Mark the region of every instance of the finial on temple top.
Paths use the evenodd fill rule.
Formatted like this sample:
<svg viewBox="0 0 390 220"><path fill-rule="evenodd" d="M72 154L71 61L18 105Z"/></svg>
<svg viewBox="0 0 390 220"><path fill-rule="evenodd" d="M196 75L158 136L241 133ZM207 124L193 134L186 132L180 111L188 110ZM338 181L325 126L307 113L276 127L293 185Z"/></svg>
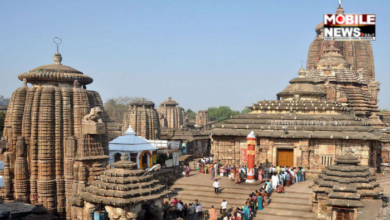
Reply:
<svg viewBox="0 0 390 220"><path fill-rule="evenodd" d="M53 41L57 46L57 53L59 53L59 43L60 45L62 43L62 39L58 37L54 37L53 40Z"/></svg>
<svg viewBox="0 0 390 220"><path fill-rule="evenodd" d="M301 68L303 68L304 60L300 60L301 66Z"/></svg>

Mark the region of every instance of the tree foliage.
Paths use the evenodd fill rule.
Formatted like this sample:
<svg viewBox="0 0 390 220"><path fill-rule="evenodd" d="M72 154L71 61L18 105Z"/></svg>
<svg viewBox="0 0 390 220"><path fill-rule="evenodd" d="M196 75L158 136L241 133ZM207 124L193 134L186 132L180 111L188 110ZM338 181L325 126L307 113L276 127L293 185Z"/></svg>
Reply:
<svg viewBox="0 0 390 220"><path fill-rule="evenodd" d="M246 114L250 112L251 112L251 110L246 108L242 110L241 113L242 114Z"/></svg>
<svg viewBox="0 0 390 220"><path fill-rule="evenodd" d="M189 120L196 120L196 112L192 111L194 110L188 109L187 108L186 115L187 115Z"/></svg>
<svg viewBox="0 0 390 220"><path fill-rule="evenodd" d="M104 107L106 111L110 117L112 119L119 123L122 123L124 114L128 107L129 103L143 99L141 98L143 97L135 97L123 96L125 97L120 96L119 97L111 98L107 100L104 104ZM143 98L147 100L149 99Z"/></svg>
<svg viewBox="0 0 390 220"><path fill-rule="evenodd" d="M2 136L4 127L4 123L6 115L6 111L0 111L0 136Z"/></svg>
<svg viewBox="0 0 390 220"><path fill-rule="evenodd" d="M240 112L238 111L231 110L229 106L222 106L218 107L212 107L208 108L208 112L210 121L220 121L232 117L230 116L234 116L240 114Z"/></svg>

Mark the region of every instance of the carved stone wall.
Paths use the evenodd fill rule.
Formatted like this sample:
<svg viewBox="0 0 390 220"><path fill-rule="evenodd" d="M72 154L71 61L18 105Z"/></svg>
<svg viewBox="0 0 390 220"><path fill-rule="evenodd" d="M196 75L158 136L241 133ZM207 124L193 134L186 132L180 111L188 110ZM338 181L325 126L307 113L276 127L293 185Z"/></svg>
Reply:
<svg viewBox="0 0 390 220"><path fill-rule="evenodd" d="M255 160L256 164L265 163L277 165L277 149L293 149L294 155L294 167L302 167L310 169L321 169L328 165L334 164L334 160L338 155L342 155L346 153L352 153L360 160L362 165L376 167L377 149L377 143L373 141L355 140L340 140L318 139L307 139L265 138L259 138L260 147L256 147L256 156ZM211 148L215 158L226 164L245 165L246 163L241 160L241 149L246 148L246 139L243 137L233 137L213 136L213 140Z"/></svg>

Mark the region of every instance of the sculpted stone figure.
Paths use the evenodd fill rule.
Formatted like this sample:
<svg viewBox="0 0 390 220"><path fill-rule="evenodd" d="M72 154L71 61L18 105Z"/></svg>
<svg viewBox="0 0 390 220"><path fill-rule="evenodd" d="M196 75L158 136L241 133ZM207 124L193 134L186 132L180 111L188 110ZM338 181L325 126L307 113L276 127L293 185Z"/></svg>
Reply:
<svg viewBox="0 0 390 220"><path fill-rule="evenodd" d="M83 121L88 122L96 122L103 123L103 122L99 115L103 111L101 107L95 107L90 110L90 113L84 116Z"/></svg>

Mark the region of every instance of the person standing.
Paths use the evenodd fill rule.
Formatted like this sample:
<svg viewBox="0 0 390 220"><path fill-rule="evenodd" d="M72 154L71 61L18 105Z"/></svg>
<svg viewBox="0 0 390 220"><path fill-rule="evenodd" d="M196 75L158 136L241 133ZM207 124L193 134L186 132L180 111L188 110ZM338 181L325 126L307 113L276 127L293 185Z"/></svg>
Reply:
<svg viewBox="0 0 390 220"><path fill-rule="evenodd" d="M216 195L220 194L219 193L219 189L220 185L218 181L218 179L216 179L213 184L214 190Z"/></svg>
<svg viewBox="0 0 390 220"><path fill-rule="evenodd" d="M215 206L211 206L211 209L209 209L209 216L210 216L209 220L217 220L217 210L213 207Z"/></svg>
<svg viewBox="0 0 390 220"><path fill-rule="evenodd" d="M301 173L302 171L301 178L301 182L304 182L305 180L305 169L303 168L301 168Z"/></svg>
<svg viewBox="0 0 390 220"><path fill-rule="evenodd" d="M243 209L244 213L244 215L243 220L249 220L250 218L250 217L249 202L247 201Z"/></svg>
<svg viewBox="0 0 390 220"><path fill-rule="evenodd" d="M181 201L177 204L177 216L181 218L183 217L183 205Z"/></svg>
<svg viewBox="0 0 390 220"><path fill-rule="evenodd" d="M195 204L190 203L189 205L188 214L188 220L194 220L195 210L196 209Z"/></svg>
<svg viewBox="0 0 390 220"><path fill-rule="evenodd" d="M285 176L286 187L289 187L290 185L290 176L289 171L286 171Z"/></svg>
<svg viewBox="0 0 390 220"><path fill-rule="evenodd" d="M241 180L241 178L240 169L236 169L236 170L235 178L236 184L240 184Z"/></svg>
<svg viewBox="0 0 390 220"><path fill-rule="evenodd" d="M187 165L185 169L186 177L189 177L190 173L191 170L189 166Z"/></svg>
<svg viewBox="0 0 390 220"><path fill-rule="evenodd" d="M297 173L297 177L298 175L297 180L298 182L302 182L301 181L302 172L300 168L299 169Z"/></svg>
<svg viewBox="0 0 390 220"><path fill-rule="evenodd" d="M209 172L211 172L211 180L214 181L215 174L215 170L213 169Z"/></svg>
<svg viewBox="0 0 390 220"><path fill-rule="evenodd" d="M280 166L277 166L276 169L278 175L279 175L281 170Z"/></svg>
<svg viewBox="0 0 390 220"><path fill-rule="evenodd" d="M280 185L284 186L284 173L282 170L279 176L279 181Z"/></svg>
<svg viewBox="0 0 390 220"><path fill-rule="evenodd" d="M257 198L257 210L263 210L263 196L261 193Z"/></svg>
<svg viewBox="0 0 390 220"><path fill-rule="evenodd" d="M221 214L224 214L226 211L228 202L226 200L222 200L224 201L221 203Z"/></svg>
<svg viewBox="0 0 390 220"><path fill-rule="evenodd" d="M279 181L278 175L275 173L274 173L271 179L272 183L272 190L276 190L276 189L278 185Z"/></svg>
<svg viewBox="0 0 390 220"><path fill-rule="evenodd" d="M197 203L196 206L196 220L202 220L203 214L202 207L200 203Z"/></svg>
<svg viewBox="0 0 390 220"><path fill-rule="evenodd" d="M261 168L259 168L258 171L258 179L261 184L263 178L263 176L262 178L263 172Z"/></svg>

